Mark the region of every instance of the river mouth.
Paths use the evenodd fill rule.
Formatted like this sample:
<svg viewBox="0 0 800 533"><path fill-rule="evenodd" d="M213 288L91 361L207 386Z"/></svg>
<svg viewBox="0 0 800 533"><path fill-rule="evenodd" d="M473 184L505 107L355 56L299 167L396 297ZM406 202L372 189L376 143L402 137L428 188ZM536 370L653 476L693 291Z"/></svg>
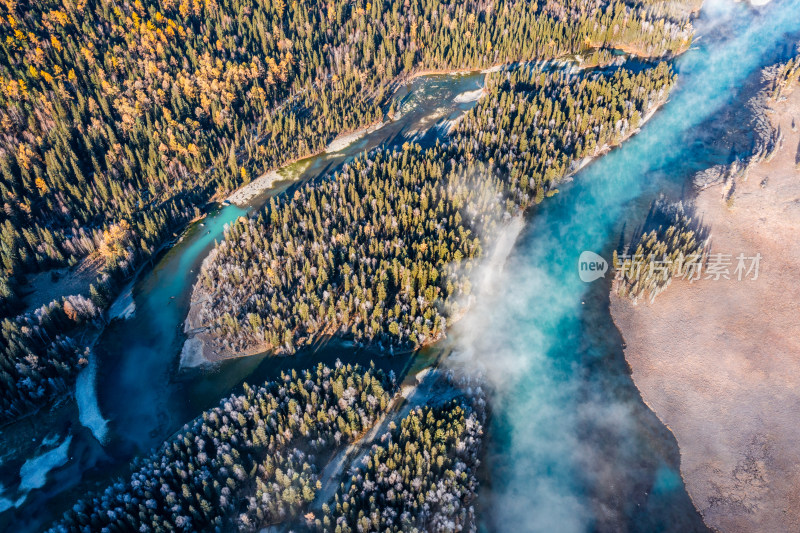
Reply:
<svg viewBox="0 0 800 533"><path fill-rule="evenodd" d="M525 278L530 265L545 272L538 279L552 278L548 297L525 291L527 299L503 303L502 317L513 317L512 327L498 327L499 335L486 337L486 353L500 346L536 357L506 370L515 372L511 388L497 386L489 464L494 494L486 495L487 507L498 502L493 517L488 508L483 522L488 529L507 530L515 516L513 494L537 499L550 490L552 498L518 501L529 508L559 507L562 514L549 514L550 524L581 528L651 530L674 524L673 531L703 529L677 473L679 454L673 437L646 407L633 386L621 350L622 341L608 314L608 287L599 282L587 289L573 286L573 254L580 244L606 254L618 235L621 211L634 219L660 190L680 197L686 175L716 162L728 162L732 151L708 141L696 143L686 132L670 140L672 147L688 145L686 161L674 170L675 158L655 157L653 166L637 167L648 183L614 199L615 213L597 222L598 233L572 240L570 220L588 213L582 208L602 210L614 190L594 186L621 163L613 163L604 171L605 157L585 170L531 216L506 269L505 288L531 285L538 278ZM425 364L425 357L406 355L392 358L335 341L292 357L271 359L262 355L228 361L209 369L178 371L178 355L183 341L181 326L188 308L190 289L201 262L226 223L248 213L248 209L232 205L214 211L188 229L181 243L163 254L156 266L136 283L131 294L136 309L128 319L111 323L96 349L96 415L106 422L106 431L84 428L73 409L71 424L59 430L63 439L71 438L69 462L50 473L50 491L31 496L17 512L40 517L33 531L71 505L76 496L106 485L109 479L126 474L128 459L149 449L246 380L254 383L286 371L340 358L348 362L375 363L402 375ZM480 85L478 74L431 78L399 93L401 118L372 135L357 140L340 153L323 155L289 167L285 181L251 201L251 211L275 194L316 176L377 145L401 144L407 140L430 142L470 102ZM681 76L678 90L688 91L703 72L693 71L693 54L710 53L704 48L677 62ZM526 491L515 476L523 464L530 478L542 474L535 492ZM558 312L543 327L529 311L536 307ZM633 139L621 151L643 150L642 158L653 153L647 142ZM541 432L555 447L530 438L522 423ZM518 447L526 445L533 461L519 461ZM532 416L527 408L532 402L551 410ZM708 47L724 44L725 36L708 36ZM679 128L671 123L645 126L642 136L655 127ZM438 347L423 354L435 360ZM615 151L606 158L626 159ZM531 338L530 331L548 338ZM731 105L732 95L722 105Z"/></svg>

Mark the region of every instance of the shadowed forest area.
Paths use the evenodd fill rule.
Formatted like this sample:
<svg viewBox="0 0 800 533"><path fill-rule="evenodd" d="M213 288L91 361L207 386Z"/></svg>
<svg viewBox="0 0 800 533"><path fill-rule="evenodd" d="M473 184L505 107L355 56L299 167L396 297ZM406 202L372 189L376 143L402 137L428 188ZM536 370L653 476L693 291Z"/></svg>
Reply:
<svg viewBox="0 0 800 533"><path fill-rule="evenodd" d="M336 451L361 439L385 412L396 387L393 377L376 370L337 363L334 368L319 365L313 369L284 375L255 389L245 385L243 393L222 399L219 406L205 412L148 457L135 461L129 480L115 482L104 491L79 501L50 531L257 531L274 524L292 522L299 531L411 530L450 531L457 527L475 531L474 501L485 414L485 400L480 389L467 388L454 399L441 405L416 407L370 447L362 469L357 466L351 480L334 495L333 501L322 503L323 515L317 519L308 510L320 487L319 472Z"/></svg>

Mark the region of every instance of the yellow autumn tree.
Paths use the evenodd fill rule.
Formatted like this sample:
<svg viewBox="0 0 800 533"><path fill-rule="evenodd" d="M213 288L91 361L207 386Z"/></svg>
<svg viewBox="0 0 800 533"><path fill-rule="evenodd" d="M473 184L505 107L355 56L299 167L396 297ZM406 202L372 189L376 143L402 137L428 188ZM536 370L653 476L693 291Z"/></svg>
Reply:
<svg viewBox="0 0 800 533"><path fill-rule="evenodd" d="M103 233L103 241L99 249L100 254L108 262L113 262L127 254L127 245L130 238L130 225L125 219L116 224L112 225Z"/></svg>

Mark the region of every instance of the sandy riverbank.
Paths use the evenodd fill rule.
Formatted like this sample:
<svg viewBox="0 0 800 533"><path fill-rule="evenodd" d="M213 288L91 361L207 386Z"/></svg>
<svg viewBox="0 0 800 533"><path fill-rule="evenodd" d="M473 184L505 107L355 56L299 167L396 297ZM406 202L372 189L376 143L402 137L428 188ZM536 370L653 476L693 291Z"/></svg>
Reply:
<svg viewBox="0 0 800 533"><path fill-rule="evenodd" d="M239 188L227 197L227 201L240 206L244 205L253 198L257 196L262 192L273 187L276 182L282 178L278 170L273 170L264 174L247 184Z"/></svg>
<svg viewBox="0 0 800 533"><path fill-rule="evenodd" d="M200 316L201 311L204 305L212 296L202 289L198 280L192 290L190 305L183 329L187 336L181 351L179 365L180 369L200 367L227 359L254 355L266 351L269 346L257 346L245 351L240 351L234 354L228 353L209 330L208 325L204 323ZM201 273L213 261L216 254L216 249L212 249L200 265Z"/></svg>
<svg viewBox="0 0 800 533"><path fill-rule="evenodd" d="M384 126L386 122L380 121L357 129L353 131L340 134L329 143L324 150L309 154L284 163L280 168L269 171L236 190L225 199L229 202L244 207L248 202L265 191L274 187L277 182L283 181L291 178L282 173L286 168L295 163L307 160L320 155L334 153L344 149L354 142L369 134L378 130Z"/></svg>
<svg viewBox="0 0 800 533"><path fill-rule="evenodd" d="M277 182L287 179L281 175L281 170L286 168L290 164L324 154L332 154L341 151L362 138L381 129L387 121L378 121L350 132L346 132L337 136L328 144L324 150L310 154L286 163L279 168L267 172L232 193L225 199L229 202L241 206L245 205L251 200L263 192L272 188ZM468 74L470 71L440 71L424 70L411 75L398 86L406 85L418 77L437 74ZM457 96L455 102L460 103L474 101L484 94L484 88Z"/></svg>
<svg viewBox="0 0 800 533"><path fill-rule="evenodd" d="M378 130L384 126L385 122L381 121L364 128L359 129L351 133L340 135L335 138L325 149L325 153L335 153L343 150L353 143L367 135Z"/></svg>
<svg viewBox="0 0 800 533"><path fill-rule="evenodd" d="M676 281L652 303L633 305L612 295L611 312L626 342L625 355L643 399L675 435L681 451L681 471L690 496L708 525L723 532L797 531L800 527L800 427L795 420L800 409L800 287L798 269L800 262L800 172L796 167L800 134L791 122L800 119L800 90L796 89L787 100L772 104L771 122L785 134L784 145L773 158L751 167L746 180L738 181L731 208L723 201L724 185L714 185L698 193L696 212L712 230L712 253L732 254L731 275L736 267L736 254L761 255L758 279L702 280L692 283Z"/></svg>

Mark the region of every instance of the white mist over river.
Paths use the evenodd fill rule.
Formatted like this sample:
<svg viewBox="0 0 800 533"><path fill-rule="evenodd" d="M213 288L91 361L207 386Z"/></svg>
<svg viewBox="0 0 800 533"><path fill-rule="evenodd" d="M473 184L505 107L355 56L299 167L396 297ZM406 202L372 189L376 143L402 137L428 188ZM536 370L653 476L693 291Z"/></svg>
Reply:
<svg viewBox="0 0 800 533"><path fill-rule="evenodd" d="M608 315L608 279L586 284L578 278L577 263L582 250L596 251L609 259L626 219L632 227L642 220L650 201L663 189L680 198L688 176L713 164L728 162L730 155L697 141L697 128L731 102L740 88L788 41L785 34L800 31L800 1L776 1L761 9L719 0L710 3L697 23L699 42L675 63L679 79L670 101L636 136L577 175L574 182L535 211L503 273L493 283L499 289L456 329L458 347L452 364L483 369L495 389L490 457L491 488L483 493L485 527L499 531L676 530L685 531L704 529L685 494L677 469L677 457L661 441L675 441L643 405L631 382L621 351L622 342Z"/></svg>

